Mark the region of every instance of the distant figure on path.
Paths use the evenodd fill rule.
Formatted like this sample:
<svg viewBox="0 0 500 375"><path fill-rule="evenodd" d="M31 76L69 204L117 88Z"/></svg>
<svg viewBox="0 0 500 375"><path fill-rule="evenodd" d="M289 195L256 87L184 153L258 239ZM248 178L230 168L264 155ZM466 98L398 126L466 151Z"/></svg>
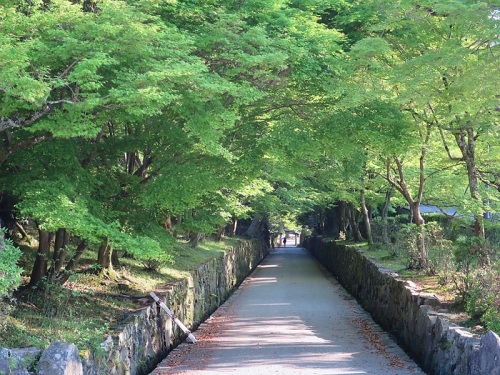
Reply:
<svg viewBox="0 0 500 375"><path fill-rule="evenodd" d="M283 240L284 247L286 247L286 236Z"/></svg>

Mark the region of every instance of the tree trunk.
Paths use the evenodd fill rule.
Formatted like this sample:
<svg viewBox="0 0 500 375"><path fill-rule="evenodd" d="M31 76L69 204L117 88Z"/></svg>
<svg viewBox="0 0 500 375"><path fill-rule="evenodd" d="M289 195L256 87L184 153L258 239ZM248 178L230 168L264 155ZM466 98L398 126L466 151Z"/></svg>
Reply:
<svg viewBox="0 0 500 375"><path fill-rule="evenodd" d="M51 237L50 233L44 230L39 229L39 243L37 255L32 270L30 279L29 286L35 286L46 276L47 272L47 267L48 259L50 252L50 243Z"/></svg>
<svg viewBox="0 0 500 375"><path fill-rule="evenodd" d="M107 239L103 241L103 242L100 246L98 252L98 257L97 262L103 271L111 270L112 269L111 256L111 249L108 242L108 239Z"/></svg>
<svg viewBox="0 0 500 375"><path fill-rule="evenodd" d="M113 267L119 267L120 265L119 257L118 255L118 251L116 249L112 249L111 254L111 263Z"/></svg>
<svg viewBox="0 0 500 375"><path fill-rule="evenodd" d="M28 238L29 237L23 226L16 220L15 220L14 224L21 235L22 237L22 239Z"/></svg>
<svg viewBox="0 0 500 375"><path fill-rule="evenodd" d="M427 249L425 243L425 222L421 214L420 209L420 202L413 202L410 206L412 215L412 221L419 227L419 231L417 235L417 246L419 254L419 263L416 267L419 269L425 269L428 264L428 258Z"/></svg>
<svg viewBox="0 0 500 375"><path fill-rule="evenodd" d="M461 151L463 158L466 164L469 188L471 197L477 204L481 208L480 212L476 212L474 216L474 230L475 236L485 239L484 214L482 198L479 189L479 184L478 173L475 158L475 142L474 131L472 127L469 126L454 134L458 146Z"/></svg>
<svg viewBox="0 0 500 375"><path fill-rule="evenodd" d="M57 266L56 268L56 272L60 272L66 260L68 253L68 248L70 240L70 236L69 232L65 230L63 247L59 257L59 261Z"/></svg>
<svg viewBox="0 0 500 375"><path fill-rule="evenodd" d="M172 234L172 219L170 214L168 214L166 219L165 222L164 226L168 233Z"/></svg>
<svg viewBox="0 0 500 375"><path fill-rule="evenodd" d="M204 234L202 233L196 233L189 236L190 238L190 246L195 247L197 247L199 243L202 239L204 236Z"/></svg>
<svg viewBox="0 0 500 375"><path fill-rule="evenodd" d="M149 155L151 154L151 149L147 148L143 150L143 159L141 163L139 165L137 169L134 173L135 176L141 177L145 177L147 171L149 167L152 163L153 161L153 157ZM137 155L135 160L140 161L140 159Z"/></svg>
<svg viewBox="0 0 500 375"><path fill-rule="evenodd" d="M249 227L245 233L245 236L248 237L252 238L257 237L259 228L263 218L263 214L256 214L252 220L252 221Z"/></svg>
<svg viewBox="0 0 500 375"><path fill-rule="evenodd" d="M66 253L66 248L68 244L69 240L69 236L68 232L64 229L60 228L56 233L54 245L53 256L53 262L48 272L50 280L53 281L58 273L59 273L65 260L67 252Z"/></svg>
<svg viewBox="0 0 500 375"><path fill-rule="evenodd" d="M62 286L69 278L71 274L76 268L76 266L83 253L87 246L87 242L85 241L81 241L76 250L75 253L66 266L64 271L58 275L57 279Z"/></svg>
<svg viewBox="0 0 500 375"><path fill-rule="evenodd" d="M386 193L384 204L382 211L382 240L383 244L389 244L390 242L388 234L388 212L390 204L390 200L392 195L392 190L393 189L389 188Z"/></svg>
<svg viewBox="0 0 500 375"><path fill-rule="evenodd" d="M322 210L319 214L319 225L320 235L325 236L326 236L326 215L325 215Z"/></svg>
<svg viewBox="0 0 500 375"><path fill-rule="evenodd" d="M344 201L339 201L338 207L339 231L338 239L342 239L342 236L345 240L345 236L347 235L347 230L346 209L346 202Z"/></svg>
<svg viewBox="0 0 500 375"><path fill-rule="evenodd" d="M128 174L133 174L135 163L135 152L126 152L125 155L125 172Z"/></svg>
<svg viewBox="0 0 500 375"><path fill-rule="evenodd" d="M65 230L63 228L59 228L61 229L58 229L55 235L54 247L53 254L53 265L52 265L50 273L53 274L55 269L55 265L59 259L59 256L62 250L64 243Z"/></svg>
<svg viewBox="0 0 500 375"><path fill-rule="evenodd" d="M426 119L424 128L419 130L422 143L419 161L419 181L417 194L414 200L407 185L405 179L402 161L398 157L394 157L393 160L397 167L398 178L395 182L391 175L390 159L387 160L386 173L386 179L397 191L401 193L408 203L410 207L412 220L417 226L423 226L425 223L420 211L420 206L422 201L425 184L425 160L432 130L434 124L434 120ZM422 227L421 234L417 240L417 245L421 264L417 266L420 268L425 268L428 262L427 253L425 246L424 234L424 230Z"/></svg>
<svg viewBox="0 0 500 375"><path fill-rule="evenodd" d="M388 164L387 168L387 181L397 190L403 195L409 205L411 213L411 221L418 226L423 226L425 222L421 214L420 209L425 184L424 167L424 163L426 152L426 147L423 147L420 159L419 171L420 177L417 198L414 200L409 190L404 177L404 173L402 164L398 157L394 158L397 167L398 179L396 183L390 175L390 169ZM418 236L416 244L419 252L419 258L420 264L415 267L422 269L426 267L428 262L424 236L424 231L422 227L421 232L422 234Z"/></svg>
<svg viewBox="0 0 500 375"><path fill-rule="evenodd" d="M372 245L373 241L371 227L370 217L368 209L366 205L365 188L365 176L363 171L362 180L362 187L360 192L360 196L361 210L363 217L368 244Z"/></svg>
<svg viewBox="0 0 500 375"><path fill-rule="evenodd" d="M355 235L355 240L358 242L364 241L364 238L361 232L360 227L360 222L362 219L362 213L358 210L353 207L352 210L355 226L355 228L354 228L356 232Z"/></svg>
<svg viewBox="0 0 500 375"><path fill-rule="evenodd" d="M216 235L216 241L219 242L221 241L224 236L225 230L225 225L222 226L218 228Z"/></svg>
<svg viewBox="0 0 500 375"><path fill-rule="evenodd" d="M363 238L360 232L359 227L358 221L359 217L359 213L355 212L357 211L351 203L348 203L346 209L349 222L351 230L350 233L350 238L353 238L355 242L359 242L363 241Z"/></svg>
<svg viewBox="0 0 500 375"><path fill-rule="evenodd" d="M417 202L411 201L409 207L410 205L411 217L411 222L415 223L418 226L425 224L425 222L421 214L420 207L420 202Z"/></svg>
<svg viewBox="0 0 500 375"><path fill-rule="evenodd" d="M230 234L231 237L233 237L235 236L237 232L238 220L236 217L233 217L232 220Z"/></svg>
<svg viewBox="0 0 500 375"><path fill-rule="evenodd" d="M373 240L371 226L371 222L368 208L367 207L365 202L362 202L361 205L363 220L365 226L366 238L368 242L368 244L372 245L373 244Z"/></svg>
<svg viewBox="0 0 500 375"><path fill-rule="evenodd" d="M327 209L322 210L322 214L321 216L323 219L322 223L323 227L323 235L327 236L331 236L333 237L337 236L339 231L338 226L337 210L335 206L331 206L326 208Z"/></svg>

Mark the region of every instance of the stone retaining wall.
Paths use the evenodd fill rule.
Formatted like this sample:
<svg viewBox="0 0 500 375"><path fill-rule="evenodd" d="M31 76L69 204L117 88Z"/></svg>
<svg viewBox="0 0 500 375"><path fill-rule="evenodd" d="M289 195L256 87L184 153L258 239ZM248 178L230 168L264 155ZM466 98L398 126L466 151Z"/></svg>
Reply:
<svg viewBox="0 0 500 375"><path fill-rule="evenodd" d="M500 339L495 333L489 332L480 337L471 333L465 329L449 322L446 309L441 309L439 301L435 295L419 293L410 283L396 279L398 275L391 270L379 266L355 249L337 244L333 241L325 242L320 238L308 238L304 246L318 259L359 302L382 328L395 336L400 344L428 374L445 375L500 375Z"/></svg>
<svg viewBox="0 0 500 375"><path fill-rule="evenodd" d="M25 349L14 349L0 348L0 374L30 375L28 374L47 375L71 374L76 375L141 375L152 371L160 361L166 357L167 353L185 339L185 334L173 323L171 319L154 301L151 305L132 314L102 344L83 359L74 345L65 343L54 343L44 351L35 348ZM268 253L268 249L263 242L243 241L219 257L199 266L188 278L172 284L164 290L154 291L187 327L193 330L221 305L234 290L252 271Z"/></svg>

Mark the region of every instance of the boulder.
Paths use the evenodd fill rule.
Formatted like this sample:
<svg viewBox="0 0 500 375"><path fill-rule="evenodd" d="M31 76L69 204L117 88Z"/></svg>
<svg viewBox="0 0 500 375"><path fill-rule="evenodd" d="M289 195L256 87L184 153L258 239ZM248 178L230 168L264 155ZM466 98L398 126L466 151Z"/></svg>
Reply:
<svg viewBox="0 0 500 375"><path fill-rule="evenodd" d="M0 374L21 375L28 375L33 374L32 370L34 369L36 363L42 352L42 350L37 348L32 347L30 348L22 348L16 349L0 348Z"/></svg>
<svg viewBox="0 0 500 375"><path fill-rule="evenodd" d="M43 352L38 365L38 375L83 375L82 361L77 347L73 344L69 344L64 342L54 342Z"/></svg>
<svg viewBox="0 0 500 375"><path fill-rule="evenodd" d="M498 335L491 331L489 331L481 337L479 347L473 354L472 359L470 362L469 373L473 375L479 375L483 374L494 375L500 375L500 339Z"/></svg>

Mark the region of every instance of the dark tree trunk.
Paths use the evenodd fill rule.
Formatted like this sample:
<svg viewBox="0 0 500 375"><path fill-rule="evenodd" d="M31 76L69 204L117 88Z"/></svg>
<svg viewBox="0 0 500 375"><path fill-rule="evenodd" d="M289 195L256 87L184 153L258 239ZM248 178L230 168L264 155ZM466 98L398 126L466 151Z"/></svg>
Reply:
<svg viewBox="0 0 500 375"><path fill-rule="evenodd" d="M50 246L51 236L49 232L39 229L39 245L37 255L33 267L31 274L29 285L32 286L36 286L47 274L47 269L48 259L50 252Z"/></svg>
<svg viewBox="0 0 500 375"><path fill-rule="evenodd" d="M338 238L341 239L347 235L347 230L346 209L346 201L339 201L338 208L337 207L338 213L339 230L339 234Z"/></svg>
<svg viewBox="0 0 500 375"><path fill-rule="evenodd" d="M195 247L197 247L199 243L202 239L204 236L204 234L202 233L194 233L189 236L190 240L190 246Z"/></svg>
<svg viewBox="0 0 500 375"><path fill-rule="evenodd" d="M367 240L370 245L373 244L373 240L372 236L371 225L370 216L368 208L366 204L365 187L365 179L364 174L363 172L362 181L362 188L360 192L360 196L361 210L363 217L365 227L366 235Z"/></svg>
<svg viewBox="0 0 500 375"><path fill-rule="evenodd" d="M127 152L125 156L125 172L128 174L133 174L135 163L135 152Z"/></svg>
<svg viewBox="0 0 500 375"><path fill-rule="evenodd" d="M113 267L119 267L120 265L119 257L118 255L118 251L115 249L114 248L111 252L111 263Z"/></svg>
<svg viewBox="0 0 500 375"><path fill-rule="evenodd" d="M75 252L75 253L66 266L64 271L58 275L57 279L61 285L65 283L69 278L72 272L76 269L76 265L77 265L84 251L87 247L87 243L86 241L82 241L78 246Z"/></svg>
<svg viewBox="0 0 500 375"><path fill-rule="evenodd" d="M224 236L225 230L225 226L221 226L217 231L216 236L216 241L219 242L221 241Z"/></svg>
<svg viewBox="0 0 500 375"><path fill-rule="evenodd" d="M111 270L112 269L111 256L111 249L109 245L107 238L100 246L98 252L98 257L97 261L99 266L100 266L103 271Z"/></svg>
<svg viewBox="0 0 500 375"><path fill-rule="evenodd" d="M320 212L319 215L319 226L321 236L326 234L326 215L322 212Z"/></svg>
<svg viewBox="0 0 500 375"><path fill-rule="evenodd" d="M263 218L263 214L256 214L252 220L252 221L249 227L245 233L245 236L248 237L252 238L257 237L259 229L261 223Z"/></svg>
<svg viewBox="0 0 500 375"><path fill-rule="evenodd" d="M326 208L324 212L323 227L323 234L325 235L334 237L337 236L339 231L338 226L337 211L334 205L330 207Z"/></svg>
<svg viewBox="0 0 500 375"><path fill-rule="evenodd" d="M388 212L390 204L390 200L392 195L392 189L389 189L386 193L384 204L381 215L382 215L382 240L383 244L389 244L390 242L388 234Z"/></svg>
<svg viewBox="0 0 500 375"><path fill-rule="evenodd" d="M359 242L363 241L363 238L360 232L359 227L359 221L360 213L355 209L353 205L349 203L346 208L346 215L349 221L350 227L351 229L350 234L350 238L353 238L355 242Z"/></svg>
<svg viewBox="0 0 500 375"><path fill-rule="evenodd" d="M151 154L151 150L146 148L143 152L144 156L142 161L143 162L139 164L138 169L133 174L139 177L145 177L147 171L149 167L152 163L153 161L153 157L149 155ZM137 156L135 160L140 161L139 157Z"/></svg>
<svg viewBox="0 0 500 375"><path fill-rule="evenodd" d="M356 226L355 224L356 231L357 233L355 237L359 239L358 241L364 241L364 238L361 232L360 223L362 220L362 215L361 211L358 210L353 207L354 221L355 219Z"/></svg>
<svg viewBox="0 0 500 375"><path fill-rule="evenodd" d="M55 238L53 254L53 262L50 268L48 273L49 275L49 279L52 281L59 272L60 271L65 260L66 254L66 247L68 243L69 239L69 235L65 229L61 228L56 232Z"/></svg>

